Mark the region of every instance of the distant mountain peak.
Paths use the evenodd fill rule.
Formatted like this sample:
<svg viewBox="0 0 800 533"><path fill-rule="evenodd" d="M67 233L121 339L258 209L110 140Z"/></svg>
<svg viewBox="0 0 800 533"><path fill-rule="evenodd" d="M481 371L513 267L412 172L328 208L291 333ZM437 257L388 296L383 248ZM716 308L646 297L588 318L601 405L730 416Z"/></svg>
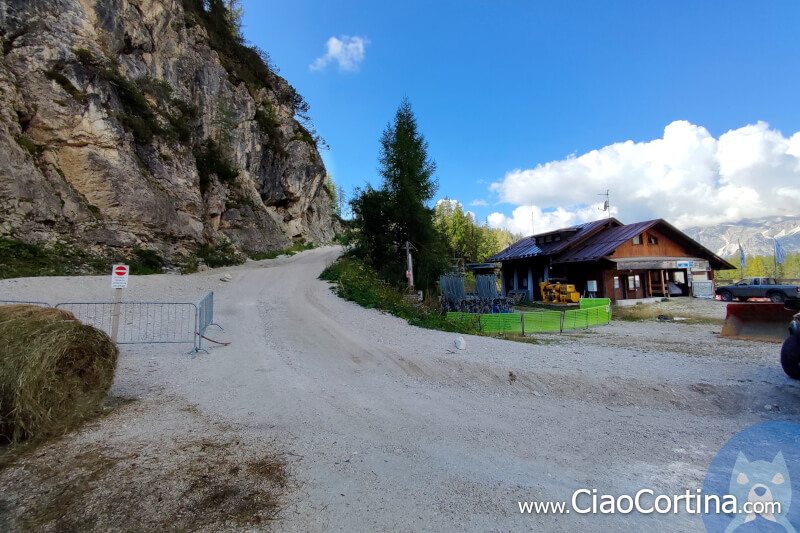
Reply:
<svg viewBox="0 0 800 533"><path fill-rule="evenodd" d="M735 223L723 223L715 225L690 227L684 230L686 234L724 258L728 258L737 254L740 242L746 255L772 255L774 246L774 239L778 239L782 247L788 252L792 253L800 251L800 216L782 216L743 219Z"/></svg>

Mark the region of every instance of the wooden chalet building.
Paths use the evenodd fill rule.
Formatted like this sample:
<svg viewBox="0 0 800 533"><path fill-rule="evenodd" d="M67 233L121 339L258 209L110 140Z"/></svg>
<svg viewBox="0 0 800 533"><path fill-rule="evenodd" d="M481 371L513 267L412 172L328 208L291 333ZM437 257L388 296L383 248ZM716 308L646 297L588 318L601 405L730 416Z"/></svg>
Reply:
<svg viewBox="0 0 800 533"><path fill-rule="evenodd" d="M595 297L611 297L612 301L674 295L691 295L692 281L713 280L713 270L736 268L664 220L660 219L625 225L613 217L523 238L488 260L502 263L502 293L525 291L530 300L541 300L540 282L560 280L573 285L583 296L596 286Z"/></svg>

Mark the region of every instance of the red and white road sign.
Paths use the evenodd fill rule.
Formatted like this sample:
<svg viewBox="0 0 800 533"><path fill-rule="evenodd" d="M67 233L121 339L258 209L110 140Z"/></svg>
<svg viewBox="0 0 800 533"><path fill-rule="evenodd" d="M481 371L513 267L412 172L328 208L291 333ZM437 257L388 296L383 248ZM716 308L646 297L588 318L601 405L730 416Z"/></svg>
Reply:
<svg viewBox="0 0 800 533"><path fill-rule="evenodd" d="M112 274L111 287L117 289L126 288L128 281L129 269L128 265L120 264L116 264L112 266Z"/></svg>

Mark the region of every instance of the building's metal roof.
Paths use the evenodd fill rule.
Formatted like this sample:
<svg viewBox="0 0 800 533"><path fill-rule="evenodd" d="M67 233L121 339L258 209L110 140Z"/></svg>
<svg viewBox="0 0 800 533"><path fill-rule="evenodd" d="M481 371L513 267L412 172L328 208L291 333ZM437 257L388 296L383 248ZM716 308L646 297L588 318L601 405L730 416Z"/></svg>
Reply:
<svg viewBox="0 0 800 533"><path fill-rule="evenodd" d="M590 236L598 229L608 224L622 224L614 218L585 223L562 229L538 234L521 239L504 250L490 257L487 261L505 261L528 258L538 256L552 256L562 252L571 245ZM561 234L561 240L548 243L536 243L536 237Z"/></svg>
<svg viewBox="0 0 800 533"><path fill-rule="evenodd" d="M588 261L597 261L603 259L613 259L612 254L620 246L637 235L657 226L659 231L669 237L674 241L679 242L689 251L699 258L708 260L711 267L716 270L735 268L729 263L715 254L681 231L662 219L657 219L621 226L608 228L596 234L553 261L553 263L566 263Z"/></svg>
<svg viewBox="0 0 800 533"><path fill-rule="evenodd" d="M658 219L624 225L614 218L604 219L550 232L539 234L522 239L501 252L491 257L489 261L507 261L542 256L550 257L553 264L564 263L573 263L609 259L613 260L613 253L620 246L637 235L657 226L659 231L673 240L680 243L694 256L708 260L711 268L718 270L735 268L729 263L698 243L693 239L662 219ZM562 236L558 242L536 244L536 237L557 234Z"/></svg>
<svg viewBox="0 0 800 533"><path fill-rule="evenodd" d="M561 263L587 261L595 261L601 259L610 254L621 245L630 239L663 221L659 220L654 220L636 223L610 228L598 233L580 245L575 247L566 254L558 258L557 263Z"/></svg>

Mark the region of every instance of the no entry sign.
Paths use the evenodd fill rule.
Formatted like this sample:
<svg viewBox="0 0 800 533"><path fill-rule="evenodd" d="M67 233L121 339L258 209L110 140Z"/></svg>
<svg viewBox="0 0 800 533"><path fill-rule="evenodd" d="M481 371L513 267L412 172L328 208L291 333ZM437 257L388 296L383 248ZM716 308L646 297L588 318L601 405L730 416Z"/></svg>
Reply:
<svg viewBox="0 0 800 533"><path fill-rule="evenodd" d="M112 274L111 287L116 289L127 288L129 269L128 265L121 264L117 264L112 266Z"/></svg>

